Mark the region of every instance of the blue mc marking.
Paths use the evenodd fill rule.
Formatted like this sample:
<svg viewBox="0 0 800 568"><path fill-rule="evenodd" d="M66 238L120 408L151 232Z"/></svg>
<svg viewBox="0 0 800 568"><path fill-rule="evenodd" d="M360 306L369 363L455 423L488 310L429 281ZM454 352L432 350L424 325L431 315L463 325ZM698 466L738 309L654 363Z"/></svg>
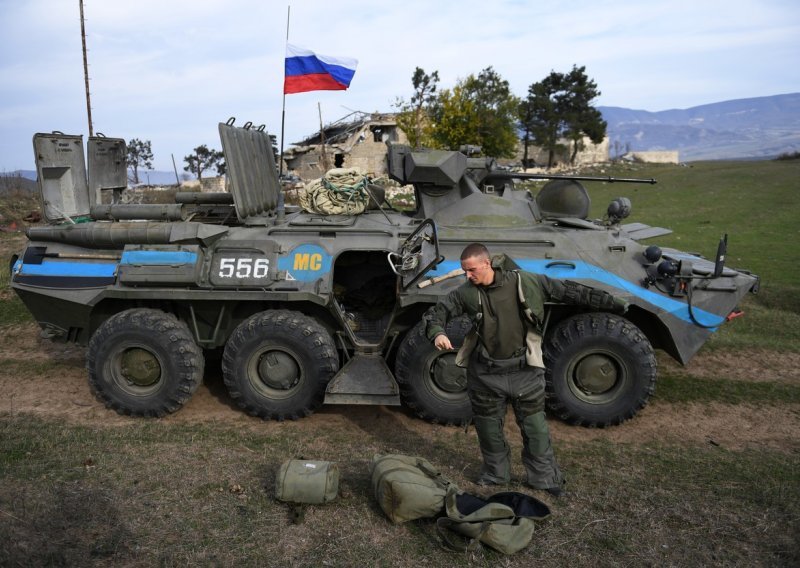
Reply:
<svg viewBox="0 0 800 568"><path fill-rule="evenodd" d="M311 282L318 279L331 270L332 258L324 248L318 245L312 244L303 244L291 250L287 256L278 258L278 270L282 270L286 271L290 280L296 280L304 282Z"/></svg>

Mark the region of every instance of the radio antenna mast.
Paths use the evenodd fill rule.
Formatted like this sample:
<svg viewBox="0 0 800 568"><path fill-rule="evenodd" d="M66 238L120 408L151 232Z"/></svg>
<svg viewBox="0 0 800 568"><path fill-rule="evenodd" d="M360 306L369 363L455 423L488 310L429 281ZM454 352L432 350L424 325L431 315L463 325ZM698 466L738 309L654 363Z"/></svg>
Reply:
<svg viewBox="0 0 800 568"><path fill-rule="evenodd" d="M86 41L83 0L79 0L81 27L82 48L85 84L86 102L87 106L88 128L90 137L94 135L93 130L90 96L89 80Z"/></svg>

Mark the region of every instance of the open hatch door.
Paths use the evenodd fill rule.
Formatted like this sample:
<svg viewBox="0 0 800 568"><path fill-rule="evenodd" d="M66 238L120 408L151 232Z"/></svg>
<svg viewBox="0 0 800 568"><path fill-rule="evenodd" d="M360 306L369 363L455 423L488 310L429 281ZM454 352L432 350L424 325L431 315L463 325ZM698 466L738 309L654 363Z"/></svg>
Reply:
<svg viewBox="0 0 800 568"><path fill-rule="evenodd" d="M93 203L89 196L82 135L66 135L60 132L49 133L36 133L33 138L34 151L43 216L51 223L70 221L80 217L87 217Z"/></svg>
<svg viewBox="0 0 800 568"><path fill-rule="evenodd" d="M101 134L87 138L88 187L89 197L93 206L105 202L102 196L103 192L111 192L109 201L116 204L120 201L122 193L127 188L127 148L125 140L120 138L108 138Z"/></svg>
<svg viewBox="0 0 800 568"><path fill-rule="evenodd" d="M439 253L438 241L435 224L432 219L425 219L420 225L402 244L398 252L394 253L389 253L388 258L391 268L400 278L401 289L405 290L415 283L425 274L443 260Z"/></svg>

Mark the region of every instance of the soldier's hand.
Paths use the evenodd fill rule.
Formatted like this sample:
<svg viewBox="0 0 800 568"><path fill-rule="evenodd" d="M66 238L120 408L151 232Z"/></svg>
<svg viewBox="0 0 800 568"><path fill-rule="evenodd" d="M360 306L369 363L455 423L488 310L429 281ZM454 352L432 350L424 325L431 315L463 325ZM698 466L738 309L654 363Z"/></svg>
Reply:
<svg viewBox="0 0 800 568"><path fill-rule="evenodd" d="M629 302L619 297L614 297L614 309L617 313L624 314L628 311L630 304Z"/></svg>
<svg viewBox="0 0 800 568"><path fill-rule="evenodd" d="M448 337L444 334L440 334L435 337L434 341L434 345L437 350L448 350L453 349L451 342Z"/></svg>

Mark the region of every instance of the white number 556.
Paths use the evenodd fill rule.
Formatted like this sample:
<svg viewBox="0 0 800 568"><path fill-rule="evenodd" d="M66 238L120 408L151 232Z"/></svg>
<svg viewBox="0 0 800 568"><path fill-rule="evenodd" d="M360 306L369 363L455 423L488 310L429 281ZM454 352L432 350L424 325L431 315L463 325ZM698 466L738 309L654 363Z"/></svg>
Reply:
<svg viewBox="0 0 800 568"><path fill-rule="evenodd" d="M269 260L266 258L222 258L220 261L219 276L223 278L263 278L267 277L269 268Z"/></svg>

